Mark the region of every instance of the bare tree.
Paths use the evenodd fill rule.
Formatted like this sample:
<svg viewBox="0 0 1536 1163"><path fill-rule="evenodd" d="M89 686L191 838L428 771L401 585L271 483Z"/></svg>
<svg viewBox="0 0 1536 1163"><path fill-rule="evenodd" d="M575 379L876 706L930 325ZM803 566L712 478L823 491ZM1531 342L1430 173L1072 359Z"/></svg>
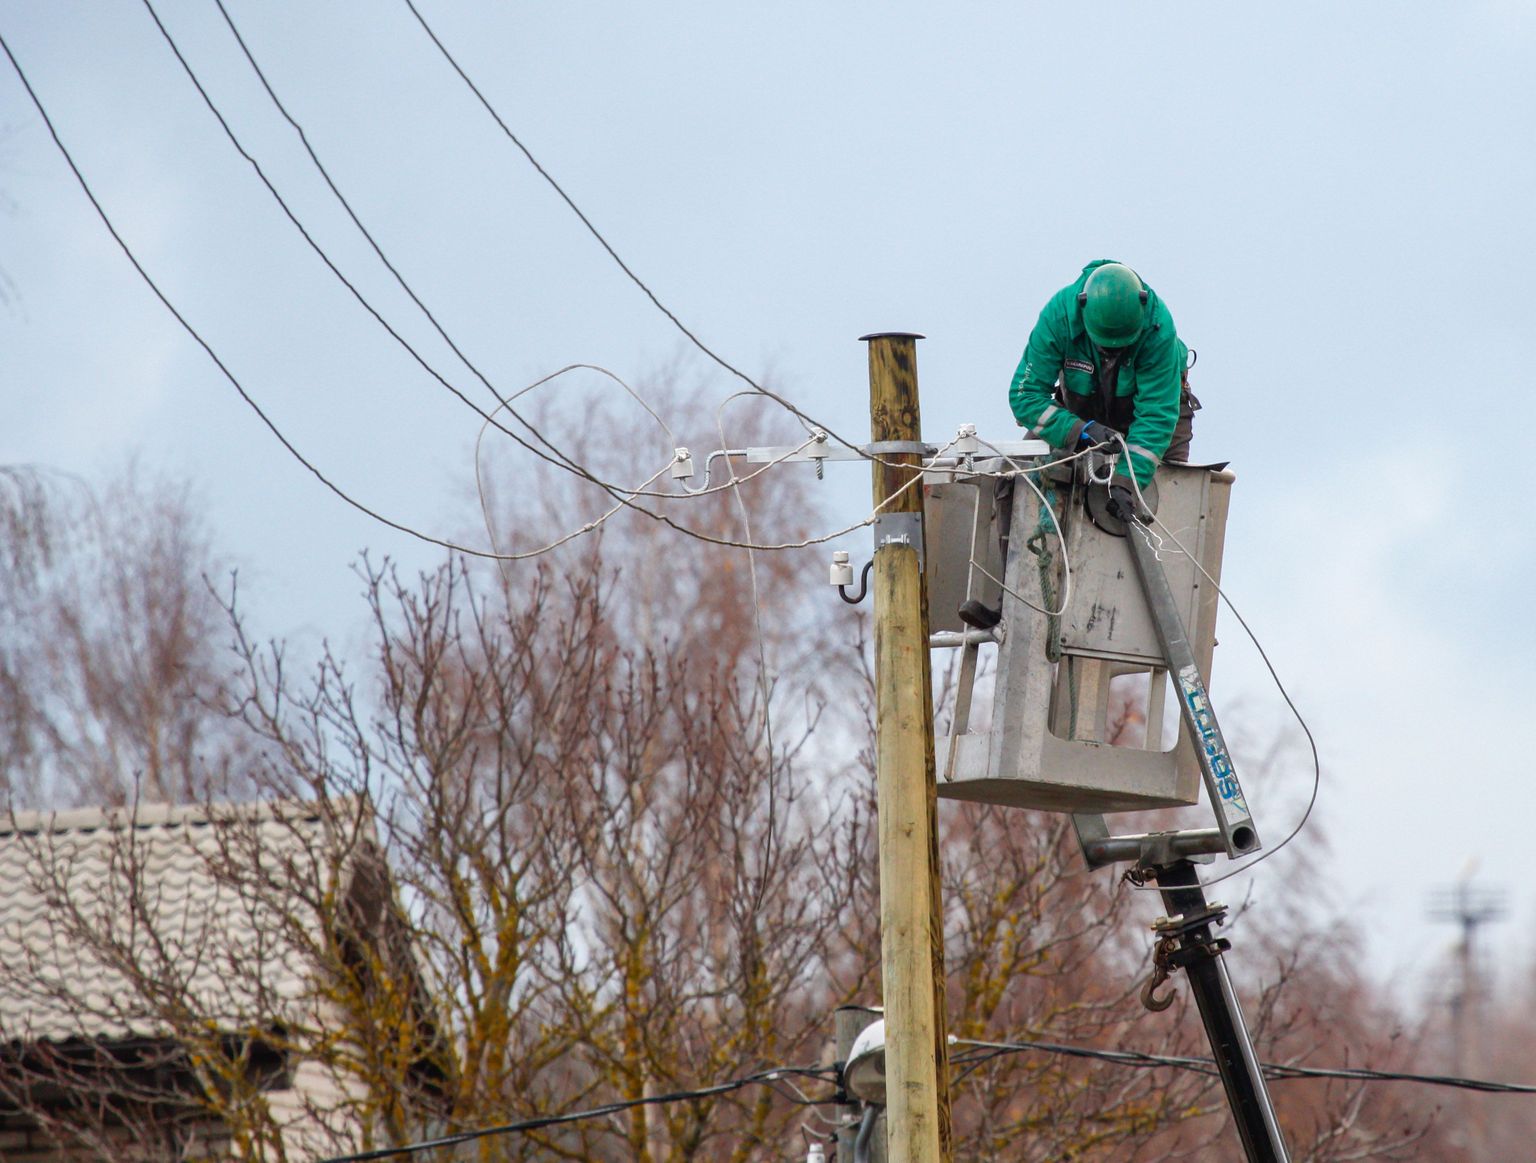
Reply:
<svg viewBox="0 0 1536 1163"><path fill-rule="evenodd" d="M227 844L208 866L302 965L306 1009L255 1006L245 1042L230 1041L166 961L135 955L125 990L199 1068L178 1100L228 1130L229 1151L249 1160L281 1158L293 1105L245 1065L256 1045L328 1081L301 1101L313 1150L382 1146L615 1100L638 1100L787 1067L827 1065L830 1011L839 1003L878 1002L878 899L862 621L839 606L810 607L802 596L821 568L792 551L752 551L720 542L796 543L818 524L808 475L781 469L699 499L640 498L652 515L619 508L590 535L528 560L489 566L455 558L416 578L366 557L361 567L373 628L366 658L330 652L297 673L281 643L261 641L231 604L239 675L234 706L251 739L244 776L263 797L307 805L334 855L306 862ZM1201 1054L1203 1043L1191 1013L1146 1015L1137 998L1147 947L1140 898L1083 865L1062 818L973 805L947 805L942 816L951 1031L976 1042L1014 1038ZM970 1056L955 1071L956 1138L968 1158L1196 1160L1229 1149L1223 1099L1212 1078L1036 1052ZM1292 894L1278 902L1272 940L1256 941L1251 1005L1264 1052L1288 1061L1395 1063L1411 1034L1392 1040L1390 1007L1371 1001L1369 983L1316 952L1340 940ZM826 1131L789 1090L766 1085L496 1140L486 1158L601 1160L759 1160L804 1157L800 1130ZM1304 1159L1406 1158L1430 1140L1413 1104L1364 1087L1284 1083L1280 1109ZM535 549L615 508L612 490L552 469L503 487L488 505L499 549ZM636 469L634 444L587 413L580 433L595 476L636 483L666 459ZM62 908L69 944L112 948L112 931L90 908ZM31 1041L17 1041L10 1101L23 1111L39 1100ZM160 889L130 860L120 870L147 900ZM793 444L797 433L760 430L753 439Z"/></svg>
<svg viewBox="0 0 1536 1163"><path fill-rule="evenodd" d="M39 470L10 470L4 475L1 519L9 533L0 575L0 734L7 743L4 779L11 802L23 805L122 804L138 792L151 801L194 798L214 787L226 795L239 791L243 735L219 708L230 668L224 660L228 636L222 609L208 587L219 566L204 523L186 487L149 477L131 465L99 491L75 478Z"/></svg>

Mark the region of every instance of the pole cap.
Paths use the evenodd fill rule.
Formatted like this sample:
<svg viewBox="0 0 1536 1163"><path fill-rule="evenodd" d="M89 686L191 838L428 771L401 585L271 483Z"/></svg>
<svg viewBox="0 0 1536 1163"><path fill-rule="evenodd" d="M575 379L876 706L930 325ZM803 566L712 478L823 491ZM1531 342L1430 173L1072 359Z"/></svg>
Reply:
<svg viewBox="0 0 1536 1163"><path fill-rule="evenodd" d="M859 337L859 341L869 341L884 338L900 338L923 339L927 337L918 333L900 331L870 332Z"/></svg>

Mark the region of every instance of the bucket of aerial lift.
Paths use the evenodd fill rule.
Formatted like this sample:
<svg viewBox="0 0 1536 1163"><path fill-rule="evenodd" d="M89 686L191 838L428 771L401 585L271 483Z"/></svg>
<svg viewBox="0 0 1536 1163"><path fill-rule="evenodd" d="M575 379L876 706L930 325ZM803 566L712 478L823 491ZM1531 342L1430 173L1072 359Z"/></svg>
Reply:
<svg viewBox="0 0 1536 1163"><path fill-rule="evenodd" d="M957 469L926 474L926 576L934 643L962 651L950 733L937 741L938 795L949 798L1076 813L1131 811L1192 804L1198 801L1202 775L1185 727L1180 723L1176 743L1164 747L1168 675L1154 624L1124 538L1094 524L1086 510L1087 487L1065 474L1035 478L1053 501L1051 515L1043 515L1040 497L1023 482ZM1219 580L1232 473L1207 467L1162 465L1156 473L1156 514L1205 570L1168 540L1159 555L1202 673L1210 674L1218 598L1212 579ZM969 597L1001 611L990 712L972 729L971 700L983 634L961 623L956 610ZM1143 674L1144 723L1110 723L1112 679ZM1066 594L1066 562L1072 577Z"/></svg>

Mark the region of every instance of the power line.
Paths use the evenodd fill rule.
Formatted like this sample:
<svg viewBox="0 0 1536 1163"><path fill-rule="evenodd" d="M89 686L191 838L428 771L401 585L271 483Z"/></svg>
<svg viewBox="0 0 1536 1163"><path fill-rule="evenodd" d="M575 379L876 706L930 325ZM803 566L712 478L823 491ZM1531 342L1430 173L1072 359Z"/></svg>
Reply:
<svg viewBox="0 0 1536 1163"><path fill-rule="evenodd" d="M151 0L142 0L155 25L188 78L232 145L247 163L310 248L372 318L398 343L425 372L483 419L535 455L604 489L616 498L626 490L598 478L546 438L537 428L516 410L460 348L392 262L353 209L310 144L306 134L275 93L221 2L218 6L243 53L278 111L297 133L310 158L330 190L381 262L458 358L498 401L498 410L504 408L554 455L544 452L493 419L495 412L486 413L439 371L383 316L336 264L301 221L253 155L244 146L158 14ZM670 437L670 429L656 417Z"/></svg>
<svg viewBox="0 0 1536 1163"><path fill-rule="evenodd" d="M565 203L624 273L650 301L699 351L726 371L748 385L753 392L773 401L795 416L802 424L825 431L831 437L851 449L858 446L808 415L790 401L766 388L720 355L705 343L671 311L624 260L573 199L512 130L420 13L412 0L403 1L434 45L502 132Z"/></svg>
<svg viewBox="0 0 1536 1163"><path fill-rule="evenodd" d="M751 1085L771 1085L787 1075L798 1074L824 1081L836 1076L836 1067L800 1067L765 1071L710 1087L642 1097L578 1111L500 1124L409 1144L329 1157L318 1163L363 1163L402 1156L507 1134L519 1133L621 1113L640 1107L690 1101L727 1094ZM1141 1069L1171 1068L1213 1076L1220 1074L1214 1059L1153 1054L1139 1051L1106 1049L1034 1040L995 1042L971 1039L952 1039L952 1045L974 1047L979 1053L953 1057L950 1064L977 1067L994 1058L1015 1053L1036 1052L1099 1061ZM1491 1093L1536 1094L1536 1086L1453 1076L1358 1068L1326 1068L1262 1062L1261 1067L1270 1080L1333 1079L1366 1082L1406 1082ZM791 1100L807 1105L831 1104L835 1099L815 1100L800 1096Z"/></svg>
<svg viewBox="0 0 1536 1163"><path fill-rule="evenodd" d="M284 120L293 128L311 161L333 195L383 265L465 367L481 382L501 406L572 470L597 483L590 473L554 445L514 408L456 342L388 256L337 185L312 145L306 132L274 90L222 0L215 0L218 9L241 51L268 96ZM301 226L255 160L242 148L156 14L150 0L143 0L192 82L221 123L238 150L252 165L284 210L329 267L341 278L340 272ZM434 377L490 423L490 416L466 399L442 377L433 371ZM391 328L390 333L425 366L425 361ZM515 435L496 425L531 451L538 452ZM670 437L670 429L656 417ZM369 307L370 313L383 320Z"/></svg>
<svg viewBox="0 0 1536 1163"><path fill-rule="evenodd" d="M91 204L115 241L141 278L182 327L205 352L241 397L290 454L329 490L349 505L382 524L420 539L453 549L461 548L393 521L355 499L333 482L298 450L247 391L209 344L173 304L139 261L116 228L59 135L54 124L9 45L0 33L0 45L39 113L52 138ZM473 550L462 550L468 553L483 555Z"/></svg>
<svg viewBox="0 0 1536 1163"><path fill-rule="evenodd" d="M289 440L213 348L154 280L116 227L63 140L26 73L2 35L0 45L56 145L95 212L138 275L188 335L199 345L234 389L290 455L345 504L385 526L423 542L478 558L495 559L500 555L490 551L465 546L419 530L388 517L359 500L329 478ZM832 540L873 521L873 516L827 534L791 542L756 545L716 536L686 526L668 516L634 502L628 490L595 477L578 465L575 470L623 505L694 539L718 546L769 551L796 549ZM496 426L546 460L552 459L500 425ZM471 403L482 416L487 414ZM687 499L686 493L676 499Z"/></svg>
<svg viewBox="0 0 1536 1163"><path fill-rule="evenodd" d="M545 1116L468 1131L410 1144L329 1157L318 1163L367 1163L460 1144L494 1136L524 1132L616 1114L640 1107L690 1101L727 1094L752 1085L769 1085L787 1073L807 1073L819 1076L818 1070L797 1069L766 1071L710 1087L639 1098L560 1115Z"/></svg>
<svg viewBox="0 0 1536 1163"><path fill-rule="evenodd" d="M1032 1051L1102 1061L1139 1068L1173 1068L1213 1075L1219 1073L1214 1059L1160 1055L1137 1051L1106 1049L1030 1040L994 1042L956 1038L955 1044L975 1047L988 1053L951 1060L960 1064L979 1064L989 1058L1007 1054ZM1432 1075L1364 1068L1326 1068L1261 1062L1263 1073L1272 1080L1316 1079L1337 1079L1374 1082L1408 1082L1493 1093L1536 1094L1536 1086L1445 1075Z"/></svg>

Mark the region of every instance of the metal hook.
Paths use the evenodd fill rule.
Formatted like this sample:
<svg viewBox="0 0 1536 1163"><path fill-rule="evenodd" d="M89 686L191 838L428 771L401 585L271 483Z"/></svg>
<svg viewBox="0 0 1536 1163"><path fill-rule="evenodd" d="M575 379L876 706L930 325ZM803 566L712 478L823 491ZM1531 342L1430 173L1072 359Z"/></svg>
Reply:
<svg viewBox="0 0 1536 1163"><path fill-rule="evenodd" d="M1176 998L1171 985L1165 995L1159 996L1156 990L1171 978L1171 954L1176 950L1177 942L1173 937L1165 936L1158 940L1154 947L1152 972L1140 993L1140 1000L1146 1009L1153 1012L1160 1012L1170 1007Z"/></svg>
<svg viewBox="0 0 1536 1163"><path fill-rule="evenodd" d="M1160 996L1156 992L1161 985L1168 981L1168 974L1155 969L1141 990L1140 997L1143 1006L1148 1010L1154 1012L1164 1011L1172 1005L1176 996L1173 986L1169 985L1167 994Z"/></svg>

